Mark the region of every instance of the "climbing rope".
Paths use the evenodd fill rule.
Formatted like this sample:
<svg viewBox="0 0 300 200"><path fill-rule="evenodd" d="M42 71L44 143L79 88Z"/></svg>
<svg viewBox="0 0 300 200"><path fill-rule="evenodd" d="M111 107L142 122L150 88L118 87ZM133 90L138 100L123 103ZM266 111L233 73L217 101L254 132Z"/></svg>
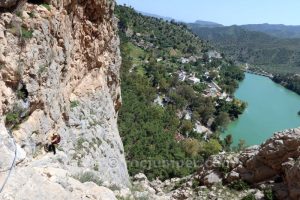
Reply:
<svg viewBox="0 0 300 200"><path fill-rule="evenodd" d="M8 170L8 173L0 189L0 193L2 192L4 188L7 183L12 171L15 166L17 154L17 146L15 142L14 138L10 130L9 129L9 133L11 137L15 147L14 156L13 162L12 163L10 167L6 170L0 171L1 172L7 172Z"/></svg>
<svg viewBox="0 0 300 200"><path fill-rule="evenodd" d="M10 177L12 171L15 166L16 162L17 152L17 146L15 140L11 131L11 129L8 129L9 134L11 138L15 148L14 154L14 158L12 163L10 167L9 168L4 170L0 170L0 173L8 172L8 173L0 189L0 192L1 194ZM15 14L14 16L23 8L27 1L28 0L20 0L13 13ZM19 55L19 60L18 65L20 65L21 55L21 53ZM22 46L21 48L21 52L22 52L23 48ZM19 26L20 32L22 31L20 27ZM22 32L20 35L22 36ZM14 127L14 126L15 125L11 126ZM19 39L20 41L20 38Z"/></svg>

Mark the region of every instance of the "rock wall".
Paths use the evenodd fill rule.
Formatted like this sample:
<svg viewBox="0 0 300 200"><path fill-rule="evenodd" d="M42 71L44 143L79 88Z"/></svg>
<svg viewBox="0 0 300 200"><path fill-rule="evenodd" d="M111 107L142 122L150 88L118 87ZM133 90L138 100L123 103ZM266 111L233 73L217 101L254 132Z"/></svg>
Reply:
<svg viewBox="0 0 300 200"><path fill-rule="evenodd" d="M121 60L119 49L119 39L117 35L117 21L113 14L114 2L110 0L88 0L84 1L72 0L53 0L44 2L50 5L33 4L39 1L5 1L0 4L2 8L0 20L0 127L1 158L0 168L5 168L9 163L14 150L12 143L8 136L10 127L18 146L18 162L13 179L19 180L34 178L33 174L39 174L51 165L55 170L63 169L67 171L70 176L75 176L86 171L93 172L97 178L108 185L116 185L120 187L130 186L124 154L123 146L117 129L117 114L121 104L119 72ZM57 155L45 154L42 149L47 137L51 132L57 132L62 136ZM9 181L6 192L17 190L20 185ZM0 184L5 175L5 173L0 173ZM13 200L19 194L10 193ZM14 10L7 11L2 7L10 7ZM29 165L33 170L28 169Z"/></svg>

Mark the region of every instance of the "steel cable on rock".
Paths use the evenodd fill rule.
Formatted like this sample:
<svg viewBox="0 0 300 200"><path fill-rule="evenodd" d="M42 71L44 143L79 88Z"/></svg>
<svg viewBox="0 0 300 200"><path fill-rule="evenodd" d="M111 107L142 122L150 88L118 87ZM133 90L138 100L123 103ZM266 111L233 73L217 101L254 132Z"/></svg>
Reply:
<svg viewBox="0 0 300 200"><path fill-rule="evenodd" d="M12 171L15 166L17 154L17 146L15 142L14 137L12 135L10 129L9 132L12 139L14 146L15 146L14 157L13 161L11 165L8 169L0 171L1 173L9 171L8 172L8 173L0 189L0 193L2 192L4 188L7 183Z"/></svg>

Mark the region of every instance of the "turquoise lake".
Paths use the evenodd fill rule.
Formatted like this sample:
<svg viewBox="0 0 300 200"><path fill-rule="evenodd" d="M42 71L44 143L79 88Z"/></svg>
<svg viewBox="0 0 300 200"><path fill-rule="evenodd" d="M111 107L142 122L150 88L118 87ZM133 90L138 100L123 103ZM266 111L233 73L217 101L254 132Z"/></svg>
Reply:
<svg viewBox="0 0 300 200"><path fill-rule="evenodd" d="M239 88L235 93L235 97L245 102L248 104L246 109L242 115L240 115L239 119L229 125L227 131L223 134L232 134L234 142L233 145L236 145L239 141L241 139L245 140L247 145L251 145L260 144L273 135L274 132L290 128L295 128L300 126L300 116L298 116L298 112L300 109L300 96L293 92L286 89L280 85L275 83L270 79L266 77L246 73L246 77L240 84Z"/></svg>

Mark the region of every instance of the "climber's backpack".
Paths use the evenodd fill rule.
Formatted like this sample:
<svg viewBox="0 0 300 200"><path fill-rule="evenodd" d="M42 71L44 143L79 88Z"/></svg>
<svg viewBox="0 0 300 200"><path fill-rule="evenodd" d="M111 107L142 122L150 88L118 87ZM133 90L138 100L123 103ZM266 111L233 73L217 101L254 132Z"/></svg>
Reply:
<svg viewBox="0 0 300 200"><path fill-rule="evenodd" d="M52 144L56 144L60 143L61 139L60 135L55 135L53 139L57 139L57 141Z"/></svg>

